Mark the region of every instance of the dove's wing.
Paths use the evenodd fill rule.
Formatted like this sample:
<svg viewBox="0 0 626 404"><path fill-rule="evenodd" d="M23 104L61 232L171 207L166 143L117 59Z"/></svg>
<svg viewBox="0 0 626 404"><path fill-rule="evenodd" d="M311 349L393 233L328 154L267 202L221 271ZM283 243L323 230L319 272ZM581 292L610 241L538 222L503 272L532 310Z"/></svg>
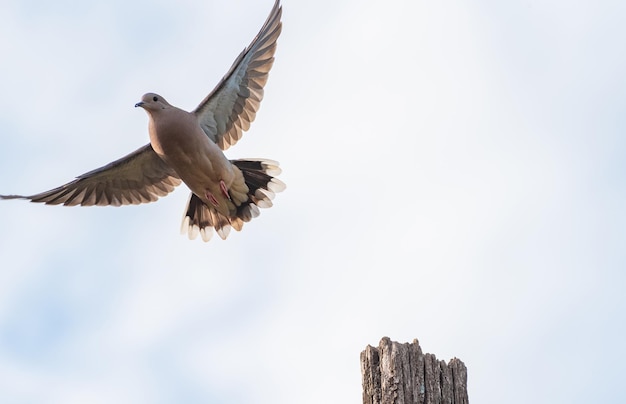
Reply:
<svg viewBox="0 0 626 404"><path fill-rule="evenodd" d="M11 195L6 196L0 195L0 199L28 199L33 202L37 202L55 205L60 204L71 206L79 205L86 206L100 205L98 206L111 205L116 206L152 202L169 193L181 182L176 173L155 153L150 143L124 157L95 170L91 171L80 176L75 180L57 188L31 196Z"/></svg>
<svg viewBox="0 0 626 404"><path fill-rule="evenodd" d="M282 26L280 19L282 11L279 0L277 0L268 18L258 34L251 43L237 58L227 73L216 87L200 104L193 112L197 117L200 125L209 138L219 145L220 149L225 150L236 143L242 137L242 132L249 129L250 123L254 120L263 96L263 88L267 81L269 72L273 64L276 47L276 41L280 34Z"/></svg>

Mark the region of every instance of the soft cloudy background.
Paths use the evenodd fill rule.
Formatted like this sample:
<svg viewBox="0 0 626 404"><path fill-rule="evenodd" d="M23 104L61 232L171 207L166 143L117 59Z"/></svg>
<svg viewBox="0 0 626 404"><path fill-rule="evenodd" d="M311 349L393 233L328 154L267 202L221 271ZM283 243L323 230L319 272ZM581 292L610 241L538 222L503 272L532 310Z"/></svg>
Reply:
<svg viewBox="0 0 626 404"><path fill-rule="evenodd" d="M468 365L470 400L475 403L560 403L625 402L626 260L625 121L626 93L626 4L622 1L562 1L284 0L284 29L261 111L250 133L226 154L234 158L265 157L281 161L288 189L276 198L275 205L226 241L192 242L177 233L188 193L184 186L156 204L119 208L63 208L5 200L0 207L0 403L359 403L361 399L359 352L385 335L403 343L418 337L424 350L444 359L459 357ZM0 193L32 193L50 189L147 143L147 115L132 107L144 92L158 91L174 104L191 110L208 93L260 27L272 6L272 0L139 1L125 0L103 2L2 0L0 4Z"/></svg>

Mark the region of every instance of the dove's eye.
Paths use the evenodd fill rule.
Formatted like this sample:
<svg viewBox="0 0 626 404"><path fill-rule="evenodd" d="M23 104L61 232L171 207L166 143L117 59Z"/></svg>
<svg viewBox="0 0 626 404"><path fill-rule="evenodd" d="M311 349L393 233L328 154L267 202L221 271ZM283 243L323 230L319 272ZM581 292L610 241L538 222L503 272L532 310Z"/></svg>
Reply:
<svg viewBox="0 0 626 404"><path fill-rule="evenodd" d="M158 97L154 96L153 99L154 102L157 102L158 101Z"/></svg>

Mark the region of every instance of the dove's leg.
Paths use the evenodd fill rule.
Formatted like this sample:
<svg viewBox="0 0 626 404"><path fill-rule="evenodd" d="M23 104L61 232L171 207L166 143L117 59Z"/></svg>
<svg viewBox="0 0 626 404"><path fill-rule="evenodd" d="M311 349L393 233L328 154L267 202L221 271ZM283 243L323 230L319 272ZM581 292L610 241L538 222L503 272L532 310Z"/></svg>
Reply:
<svg viewBox="0 0 626 404"><path fill-rule="evenodd" d="M220 188L224 196L228 198L230 200L231 198L227 188L223 180L220 180L219 185L220 183Z"/></svg>
<svg viewBox="0 0 626 404"><path fill-rule="evenodd" d="M218 207L219 205L219 201L211 191L207 189L205 192L206 197L213 206ZM229 200L231 200L231 198L225 183L222 179L219 182L220 189L222 194Z"/></svg>
<svg viewBox="0 0 626 404"><path fill-rule="evenodd" d="M205 195L206 197L210 202L213 206L217 207L219 206L219 202L213 194L208 190L206 190Z"/></svg>

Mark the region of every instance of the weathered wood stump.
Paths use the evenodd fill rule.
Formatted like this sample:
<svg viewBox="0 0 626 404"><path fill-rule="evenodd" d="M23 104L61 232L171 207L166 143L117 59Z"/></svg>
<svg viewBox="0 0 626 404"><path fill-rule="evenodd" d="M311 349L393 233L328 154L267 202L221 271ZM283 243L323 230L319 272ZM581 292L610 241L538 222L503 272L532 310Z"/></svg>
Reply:
<svg viewBox="0 0 626 404"><path fill-rule="evenodd" d="M389 338L383 337L377 349L368 345L361 355L361 365L363 385L363 404L468 404L467 383L467 369L463 362L455 357L448 362L436 360L435 354L423 353L416 338L412 343L404 343L392 342Z"/></svg>

